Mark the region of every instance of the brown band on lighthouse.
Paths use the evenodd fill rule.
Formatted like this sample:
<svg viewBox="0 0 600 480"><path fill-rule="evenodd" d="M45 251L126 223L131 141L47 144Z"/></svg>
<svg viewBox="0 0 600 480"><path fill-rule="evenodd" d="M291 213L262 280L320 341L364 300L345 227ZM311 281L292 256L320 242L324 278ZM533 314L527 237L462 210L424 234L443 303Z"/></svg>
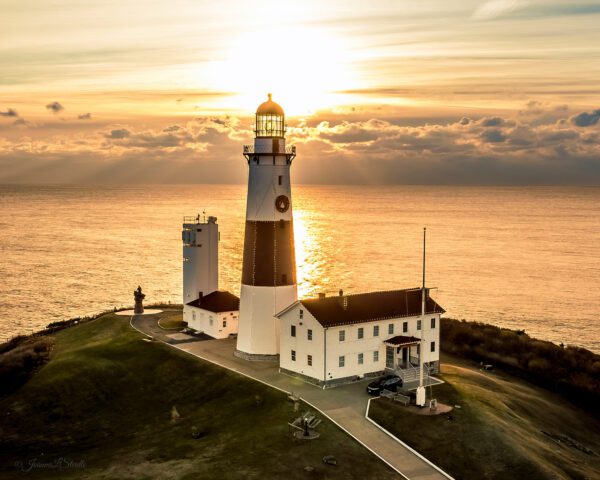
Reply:
<svg viewBox="0 0 600 480"><path fill-rule="evenodd" d="M293 230L293 225L291 221L280 220L275 222L267 221L246 221L243 261L242 284L256 286L279 286L294 285L296 281L296 273Z"/></svg>

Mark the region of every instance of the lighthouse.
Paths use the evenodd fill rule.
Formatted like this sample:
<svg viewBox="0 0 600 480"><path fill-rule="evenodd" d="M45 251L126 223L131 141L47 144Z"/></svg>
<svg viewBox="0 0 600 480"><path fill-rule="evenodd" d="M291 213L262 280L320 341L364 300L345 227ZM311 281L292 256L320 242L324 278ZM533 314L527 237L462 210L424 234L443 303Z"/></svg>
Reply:
<svg viewBox="0 0 600 480"><path fill-rule="evenodd" d="M244 145L244 153L249 169L239 320L236 356L249 360L279 360L279 320L274 316L297 300L296 270L295 259L290 176L290 168L295 155L295 147L285 145L285 116L282 107L273 101L269 93L268 100L258 107L255 117L255 134L254 145Z"/></svg>

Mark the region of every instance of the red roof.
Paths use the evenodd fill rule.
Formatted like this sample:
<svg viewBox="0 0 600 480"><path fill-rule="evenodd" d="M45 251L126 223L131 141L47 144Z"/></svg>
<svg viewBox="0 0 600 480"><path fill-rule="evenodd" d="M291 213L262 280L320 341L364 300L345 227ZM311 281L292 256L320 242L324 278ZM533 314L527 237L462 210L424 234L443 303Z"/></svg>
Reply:
<svg viewBox="0 0 600 480"><path fill-rule="evenodd" d="M328 327L375 321L394 318L417 316L421 315L421 288L400 290L382 291L359 294L308 299L299 301L315 318L322 326ZM433 300L427 292L425 314L445 313L444 309Z"/></svg>
<svg viewBox="0 0 600 480"><path fill-rule="evenodd" d="M226 291L215 291L201 298L188 303L187 305L199 308L216 313L232 311L236 311L239 310L239 298L236 296Z"/></svg>

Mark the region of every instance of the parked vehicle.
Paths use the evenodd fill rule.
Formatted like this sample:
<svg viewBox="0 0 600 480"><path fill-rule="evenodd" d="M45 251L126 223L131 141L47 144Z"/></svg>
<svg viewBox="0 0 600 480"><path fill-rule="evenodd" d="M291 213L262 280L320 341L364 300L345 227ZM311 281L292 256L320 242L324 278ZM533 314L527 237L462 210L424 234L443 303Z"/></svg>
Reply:
<svg viewBox="0 0 600 480"><path fill-rule="evenodd" d="M371 395L379 395L383 390L387 390L395 392L404 384L401 378L395 375L387 375L376 380L370 383L367 387L367 393Z"/></svg>

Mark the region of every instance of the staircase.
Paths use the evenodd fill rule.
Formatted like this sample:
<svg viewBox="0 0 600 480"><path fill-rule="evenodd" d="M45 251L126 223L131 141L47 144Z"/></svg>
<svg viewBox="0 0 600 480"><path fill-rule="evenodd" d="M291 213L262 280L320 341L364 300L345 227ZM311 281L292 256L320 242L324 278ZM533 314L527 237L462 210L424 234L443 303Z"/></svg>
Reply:
<svg viewBox="0 0 600 480"><path fill-rule="evenodd" d="M403 380L403 384L405 384L419 380L419 372L418 368L411 365L404 369L399 368L395 370L396 374Z"/></svg>

